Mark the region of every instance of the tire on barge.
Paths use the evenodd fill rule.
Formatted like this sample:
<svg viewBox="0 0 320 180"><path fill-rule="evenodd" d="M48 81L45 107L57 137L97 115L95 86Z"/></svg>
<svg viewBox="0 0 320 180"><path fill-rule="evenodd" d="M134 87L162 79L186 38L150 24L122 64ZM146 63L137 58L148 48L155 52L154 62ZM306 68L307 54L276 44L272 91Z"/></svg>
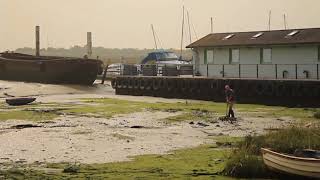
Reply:
<svg viewBox="0 0 320 180"><path fill-rule="evenodd" d="M277 105L294 107L298 106L311 107L319 107L320 93L320 81L314 80L275 80L271 79L267 80L251 79L225 79L203 78L199 77L193 78L169 77L137 77L121 76L113 79L112 83L118 95L154 96L156 97L175 98L180 98L200 100L210 100L218 102L225 102L224 91L224 87L227 83L235 90L237 98L237 102L242 103L249 103L271 105ZM135 84L135 88L126 88L117 86L117 85L128 79L135 82L149 82L147 83L139 83Z"/></svg>

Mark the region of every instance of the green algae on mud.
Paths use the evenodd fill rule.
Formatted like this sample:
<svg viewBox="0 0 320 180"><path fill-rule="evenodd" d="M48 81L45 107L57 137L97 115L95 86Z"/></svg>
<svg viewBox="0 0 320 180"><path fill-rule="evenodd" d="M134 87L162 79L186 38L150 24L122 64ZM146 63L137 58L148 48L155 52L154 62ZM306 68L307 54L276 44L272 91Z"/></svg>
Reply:
<svg viewBox="0 0 320 180"><path fill-rule="evenodd" d="M118 179L209 179L215 177L219 177L219 179L229 179L227 178L218 176L224 169L225 162L230 153L230 149L219 149L214 145L203 145L195 148L178 150L166 155L145 155L132 157L132 161L101 164L77 164L77 171L73 173L64 173L63 170L70 167L70 164L66 163L54 164L47 164L45 168L52 169L56 169L55 173L47 173L46 171L27 168L23 170L16 169L16 171L0 171L0 177L16 179L25 179L23 178L32 179L77 179L103 179L107 178Z"/></svg>
<svg viewBox="0 0 320 180"><path fill-rule="evenodd" d="M99 99L80 99L87 104L73 104L51 103L52 104L35 103L27 106L15 107L6 106L4 103L0 103L0 120L7 120L12 119L40 121L41 120L49 120L53 119L61 114L92 117L109 118L119 115L128 114L136 112L147 111L181 112L181 114L164 119L165 121L170 122L193 121L201 120L202 121L211 121L219 116L223 116L226 111L226 103L218 103L206 101L190 101L170 103L160 102L154 103L123 100L108 98L101 98ZM270 106L247 104L236 104L235 107L238 113L248 113L249 116L270 117L280 118L283 117L290 117L299 119L303 121L315 121L314 113L320 109L293 108ZM44 112L46 111L37 111L37 108L41 109L42 107L56 108L56 111Z"/></svg>
<svg viewBox="0 0 320 180"><path fill-rule="evenodd" d="M13 120L19 120L36 121L40 121L51 120L59 116L57 112L58 112L67 106L62 104L48 103L33 103L28 105L18 106L10 106L3 103L1 104L0 105L0 121Z"/></svg>

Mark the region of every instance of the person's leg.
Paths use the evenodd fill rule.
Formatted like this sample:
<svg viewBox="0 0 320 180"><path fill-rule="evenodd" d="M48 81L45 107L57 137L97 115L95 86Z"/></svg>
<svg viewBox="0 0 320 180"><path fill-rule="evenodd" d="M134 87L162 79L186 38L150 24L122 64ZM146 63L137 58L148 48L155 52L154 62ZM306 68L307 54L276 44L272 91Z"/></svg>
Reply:
<svg viewBox="0 0 320 180"><path fill-rule="evenodd" d="M233 102L229 104L229 116L228 114L229 118L231 116L233 119L235 117L233 109Z"/></svg>

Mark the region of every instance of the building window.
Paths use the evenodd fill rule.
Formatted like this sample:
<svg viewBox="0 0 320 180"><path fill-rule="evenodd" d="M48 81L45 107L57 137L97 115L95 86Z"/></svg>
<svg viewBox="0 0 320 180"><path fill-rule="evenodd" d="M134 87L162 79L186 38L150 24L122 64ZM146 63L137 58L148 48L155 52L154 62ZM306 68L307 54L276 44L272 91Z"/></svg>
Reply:
<svg viewBox="0 0 320 180"><path fill-rule="evenodd" d="M212 49L207 49L206 51L205 49L204 60L204 64L213 64L214 60L214 50Z"/></svg>
<svg viewBox="0 0 320 180"><path fill-rule="evenodd" d="M239 63L240 59L240 50L238 49L230 49L229 52L229 58L230 64L233 63Z"/></svg>
<svg viewBox="0 0 320 180"><path fill-rule="evenodd" d="M262 48L261 51L261 62L262 64L267 63L272 63L272 49L270 48Z"/></svg>

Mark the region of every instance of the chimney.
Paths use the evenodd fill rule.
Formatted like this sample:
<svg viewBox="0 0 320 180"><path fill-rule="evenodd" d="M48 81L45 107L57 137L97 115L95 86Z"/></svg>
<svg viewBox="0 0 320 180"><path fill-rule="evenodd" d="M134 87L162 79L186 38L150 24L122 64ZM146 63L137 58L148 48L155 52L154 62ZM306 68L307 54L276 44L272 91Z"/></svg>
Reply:
<svg viewBox="0 0 320 180"><path fill-rule="evenodd" d="M87 53L89 57L92 55L92 33L91 32L87 32Z"/></svg>
<svg viewBox="0 0 320 180"><path fill-rule="evenodd" d="M36 26L36 56L40 56L40 26Z"/></svg>

